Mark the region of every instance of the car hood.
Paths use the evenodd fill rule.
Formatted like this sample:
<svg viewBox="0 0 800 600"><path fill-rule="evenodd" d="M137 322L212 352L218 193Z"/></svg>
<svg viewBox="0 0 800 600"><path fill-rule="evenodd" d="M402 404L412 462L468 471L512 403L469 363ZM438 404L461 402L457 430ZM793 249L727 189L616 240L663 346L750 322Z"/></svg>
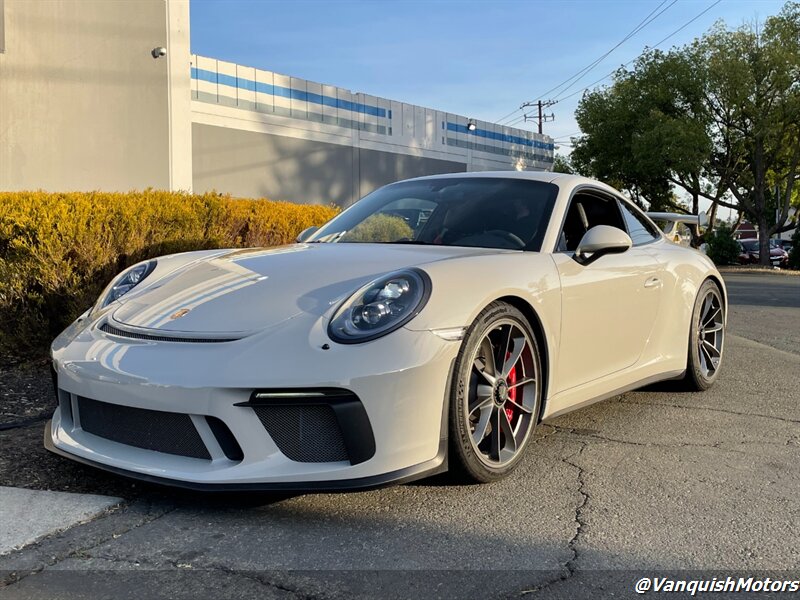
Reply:
<svg viewBox="0 0 800 600"><path fill-rule="evenodd" d="M277 248L230 251L187 263L121 299L120 306L113 311L112 318L118 323L140 328L174 332L199 333L250 333L270 327L304 313L320 316L370 280L392 271L433 262L481 255L514 252L502 250L478 248L349 243L345 244L296 244Z"/></svg>

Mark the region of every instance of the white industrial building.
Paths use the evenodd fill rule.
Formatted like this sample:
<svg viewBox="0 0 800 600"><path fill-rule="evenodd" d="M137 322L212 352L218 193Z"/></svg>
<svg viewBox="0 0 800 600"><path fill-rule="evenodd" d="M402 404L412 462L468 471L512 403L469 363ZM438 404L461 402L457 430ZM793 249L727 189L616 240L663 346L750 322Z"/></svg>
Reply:
<svg viewBox="0 0 800 600"><path fill-rule="evenodd" d="M303 202L347 204L380 185L403 178L434 173L500 169L550 170L553 159L553 139L542 135L293 77L191 54L188 0L54 0L48 1L0 0L0 190L123 190L149 187L200 192L214 190L244 197L265 197Z"/></svg>

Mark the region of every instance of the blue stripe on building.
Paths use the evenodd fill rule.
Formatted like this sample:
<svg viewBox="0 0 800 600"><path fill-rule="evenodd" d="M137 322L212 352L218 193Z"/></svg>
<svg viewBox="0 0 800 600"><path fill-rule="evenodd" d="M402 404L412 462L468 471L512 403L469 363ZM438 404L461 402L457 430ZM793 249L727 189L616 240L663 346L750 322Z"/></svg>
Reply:
<svg viewBox="0 0 800 600"><path fill-rule="evenodd" d="M250 80L194 67L191 67L191 77L194 79L275 96L283 97L346 110L386 118L388 113L386 109L318 94Z"/></svg>
<svg viewBox="0 0 800 600"><path fill-rule="evenodd" d="M467 134L508 143L516 144L548 150L554 150L554 144L550 143L546 143L538 140L531 140L517 136L480 129L476 129L473 131L468 130L466 125L449 122L447 122L447 129L454 132Z"/></svg>

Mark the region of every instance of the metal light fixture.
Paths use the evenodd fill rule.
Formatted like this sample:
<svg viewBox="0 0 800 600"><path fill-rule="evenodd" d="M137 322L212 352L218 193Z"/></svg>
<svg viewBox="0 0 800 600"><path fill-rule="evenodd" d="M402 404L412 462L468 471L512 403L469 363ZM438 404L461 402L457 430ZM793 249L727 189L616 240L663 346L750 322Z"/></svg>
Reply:
<svg viewBox="0 0 800 600"><path fill-rule="evenodd" d="M474 131L477 129L477 125L474 119L469 119L466 127L468 131Z"/></svg>

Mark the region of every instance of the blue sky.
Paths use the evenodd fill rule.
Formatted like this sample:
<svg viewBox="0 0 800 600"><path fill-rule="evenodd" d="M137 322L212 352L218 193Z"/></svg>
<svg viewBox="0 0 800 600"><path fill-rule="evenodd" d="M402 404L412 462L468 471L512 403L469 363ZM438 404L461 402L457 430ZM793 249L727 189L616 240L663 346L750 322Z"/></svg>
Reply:
<svg viewBox="0 0 800 600"><path fill-rule="evenodd" d="M523 101L536 99L609 51L653 12L664 12L615 50L561 96L567 95L597 80L667 36L709 7L713 7L659 47L686 43L709 28L717 19L736 26L777 13L784 2L772 0L701 0L557 0L553 1L373 0L352 1L322 0L191 0L191 45L194 53L394 99L494 122L520 106ZM545 125L545 133L564 140L578 130L573 115L580 93L550 108L557 120ZM533 122L518 126L532 128Z"/></svg>

